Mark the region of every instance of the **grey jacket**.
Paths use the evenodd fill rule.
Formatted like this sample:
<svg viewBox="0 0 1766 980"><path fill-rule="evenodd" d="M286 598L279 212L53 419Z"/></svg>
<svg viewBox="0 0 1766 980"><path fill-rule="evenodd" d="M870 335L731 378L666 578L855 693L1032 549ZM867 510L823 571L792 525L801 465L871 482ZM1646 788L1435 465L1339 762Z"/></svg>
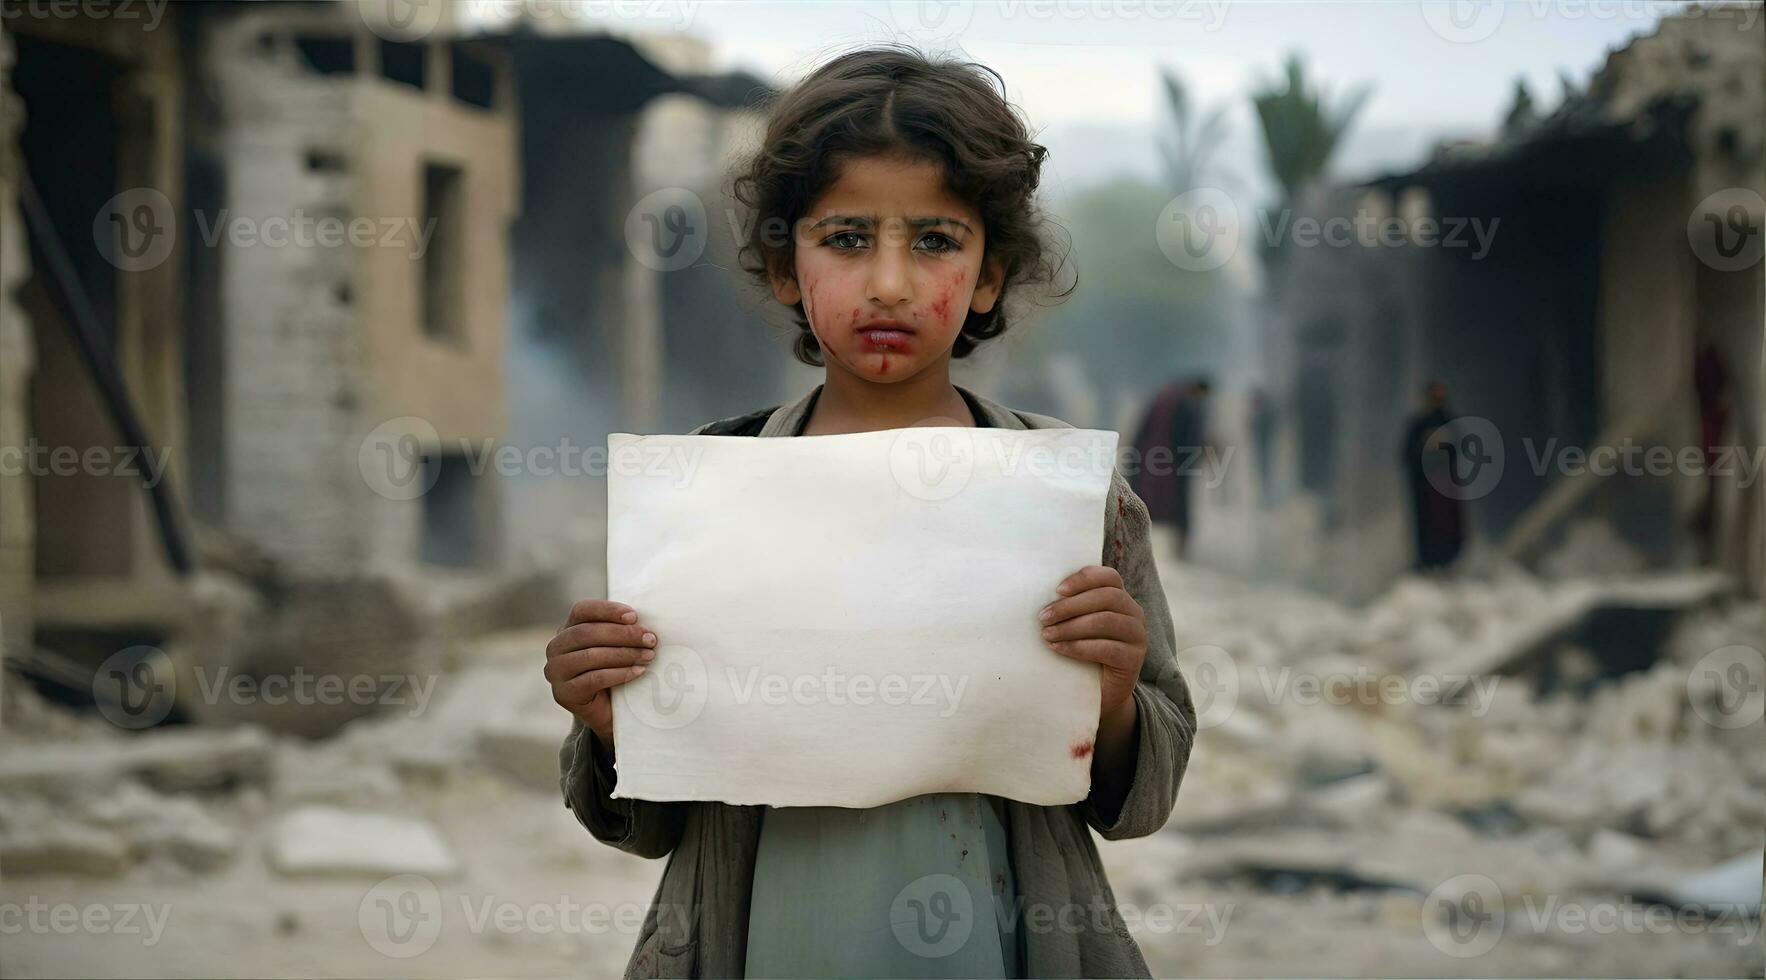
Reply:
<svg viewBox="0 0 1766 980"><path fill-rule="evenodd" d="M1024 915L1026 969L1031 977L1149 976L1148 966L1120 916L1088 826L1107 840L1147 836L1159 830L1169 818L1192 748L1197 716L1175 656L1173 623L1151 555L1146 506L1116 471L1108 497L1101 563L1117 569L1147 619L1147 653L1134 695L1138 711L1138 751L1132 783L1118 814L1090 798L1071 805L1043 807L1008 800L1011 859ZM669 857L626 970L625 977L734 977L743 975L750 892L763 808L710 802L668 803L610 798L615 776L607 748L577 721L560 749L564 803L599 841L646 858ZM1071 426L1057 419L1012 410L958 388L992 427L1017 430ZM758 436L794 436L820 391L820 386L796 402L773 411Z"/></svg>

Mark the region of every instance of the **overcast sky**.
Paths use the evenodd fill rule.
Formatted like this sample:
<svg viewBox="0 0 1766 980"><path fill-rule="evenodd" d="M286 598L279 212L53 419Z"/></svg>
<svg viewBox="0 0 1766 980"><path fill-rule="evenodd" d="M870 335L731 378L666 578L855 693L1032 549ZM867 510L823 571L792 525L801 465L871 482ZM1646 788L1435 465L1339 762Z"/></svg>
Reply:
<svg viewBox="0 0 1766 980"><path fill-rule="evenodd" d="M1056 184L1088 184L1118 173L1157 176L1152 134L1164 115L1158 72L1164 66L1180 72L1202 103L1231 105L1232 134L1222 153L1227 169L1251 170L1250 181L1261 184L1259 136L1244 94L1261 78L1275 75L1287 51L1302 51L1311 70L1339 91L1367 81L1375 91L1336 170L1351 175L1417 163L1439 137L1486 137L1509 104L1515 78L1525 78L1546 109L1558 100L1560 71L1583 82L1608 53L1679 5L1624 0L1573 2L1459 0L1459 5L1398 2L1101 0L952 3L826 1L822 2L707 2L694 9L687 32L711 41L720 67L744 69L785 84L834 52L868 42L904 38L935 50L960 51L996 69L1049 146Z"/></svg>

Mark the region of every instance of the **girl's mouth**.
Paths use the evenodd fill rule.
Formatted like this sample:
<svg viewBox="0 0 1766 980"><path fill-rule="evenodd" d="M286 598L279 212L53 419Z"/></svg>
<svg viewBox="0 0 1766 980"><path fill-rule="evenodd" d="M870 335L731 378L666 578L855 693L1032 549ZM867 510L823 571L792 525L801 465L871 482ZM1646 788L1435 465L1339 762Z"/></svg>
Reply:
<svg viewBox="0 0 1766 980"><path fill-rule="evenodd" d="M878 351L897 351L904 350L911 345L915 332L911 326L901 321L890 319L877 319L860 326L855 332L869 350Z"/></svg>
<svg viewBox="0 0 1766 980"><path fill-rule="evenodd" d="M904 350L911 344L913 333L908 330L889 328L859 330L858 335L870 349L895 351Z"/></svg>

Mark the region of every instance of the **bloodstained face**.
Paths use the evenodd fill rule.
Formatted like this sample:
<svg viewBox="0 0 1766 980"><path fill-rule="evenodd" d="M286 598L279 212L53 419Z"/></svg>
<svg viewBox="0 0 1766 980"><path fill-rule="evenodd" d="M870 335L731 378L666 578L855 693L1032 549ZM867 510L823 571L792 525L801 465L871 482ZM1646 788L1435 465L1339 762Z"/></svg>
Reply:
<svg viewBox="0 0 1766 980"><path fill-rule="evenodd" d="M795 225L795 279L774 278L774 295L788 306L801 300L829 372L841 371L871 382L892 383L934 370L947 372L951 350L969 311L989 312L999 296L999 275L983 273L984 226L979 214L944 188L942 168L935 163L894 157L863 157L846 160L837 177Z"/></svg>

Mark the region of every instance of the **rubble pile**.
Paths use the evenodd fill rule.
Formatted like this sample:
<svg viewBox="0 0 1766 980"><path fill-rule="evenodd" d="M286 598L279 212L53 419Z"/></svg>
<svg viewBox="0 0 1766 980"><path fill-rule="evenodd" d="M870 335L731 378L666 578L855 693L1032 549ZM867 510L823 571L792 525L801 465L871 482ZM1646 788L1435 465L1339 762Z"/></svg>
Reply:
<svg viewBox="0 0 1766 980"><path fill-rule="evenodd" d="M1766 845L1766 767L1757 676L1714 678L1707 666L1725 650L1759 651L1764 633L1760 604L1729 600L1722 580L1701 573L1546 581L1509 568L1481 579L1406 579L1362 611L1347 610L1310 595L1174 568L1162 569L1200 719L1196 748L1168 831L1182 840L1166 872L1122 868L1145 898L1171 891L1270 912L1269 900L1321 903L1335 914L1290 923L1315 938L1307 960L1284 960L1278 944L1247 963L1243 948L1182 946L1154 972L1247 975L1300 967L1322 974L1439 973L1461 949L1407 945L1444 894L1476 876L1508 923L1502 950L1467 961L1479 975L1575 973L1596 975L1760 975L1765 947L1758 926ZM1610 946L1614 974L1592 965L1589 937L1528 920L1528 912L1567 901L1581 908L1652 908L1663 916L1703 909L1705 928L1637 935L1654 945ZM1389 939L1385 960L1363 957Z"/></svg>
<svg viewBox="0 0 1766 980"><path fill-rule="evenodd" d="M1129 919L1156 975L1760 975L1763 944L1758 928L1766 808L1766 763L1758 705L1734 701L1734 676L1709 669L1714 652L1762 646L1761 606L1730 598L1721 581L1698 573L1547 580L1509 569L1456 580L1406 579L1360 610L1307 593L1168 565L1162 571L1202 729L1172 819L1158 835L1099 847L1125 908L1202 908L1219 934ZM537 665L549 629L482 636L434 686L433 699L383 710L316 741L254 727L175 726L124 733L97 716L46 704L20 682L0 687L0 864L7 892L86 894L118 882L134 894L200 896L219 909L264 909L257 955L296 954L258 961L263 972L382 972L387 963L363 938L356 905L394 875L417 875L462 896L596 892L642 909L662 868L594 843L559 802L556 761L569 718L553 705ZM587 959L617 971L635 938L619 932L523 943L495 930L441 939L450 961L508 973L513 959L550 973ZM1599 933L1537 912L1566 905L1696 916L1667 932ZM1502 923L1502 941L1469 957L1436 929L1478 910ZM200 938L181 966L204 973ZM1747 936L1712 927L1754 916ZM186 914L170 927L201 932L203 919ZM242 928L217 910L214 930Z"/></svg>
<svg viewBox="0 0 1766 980"><path fill-rule="evenodd" d="M253 725L222 727L177 724L134 734L113 727L93 713L81 714L46 702L21 681L4 685L5 741L0 746L0 866L8 877L39 874L121 875L140 863L153 867L174 864L193 872L217 871L241 856L249 840L259 839L262 860L280 876L420 874L445 877L458 870L455 854L426 811L425 790L480 773L508 773L520 784L556 796L558 748L569 720L553 703L534 660L551 634L525 630L495 635L477 645L478 661L441 679L434 703L421 710L390 710L349 724L331 739L311 740Z"/></svg>

